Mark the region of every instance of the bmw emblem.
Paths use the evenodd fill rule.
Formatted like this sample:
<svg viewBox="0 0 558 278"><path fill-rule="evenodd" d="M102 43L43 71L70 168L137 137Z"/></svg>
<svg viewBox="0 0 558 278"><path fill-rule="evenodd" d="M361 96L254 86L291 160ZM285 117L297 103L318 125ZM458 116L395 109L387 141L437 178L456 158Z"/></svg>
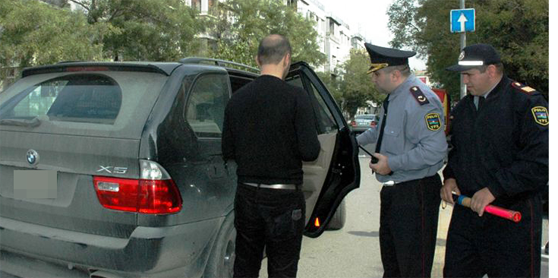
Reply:
<svg viewBox="0 0 558 278"><path fill-rule="evenodd" d="M27 152L27 162L31 165L36 165L38 163L39 159L39 155L35 150L31 149Z"/></svg>

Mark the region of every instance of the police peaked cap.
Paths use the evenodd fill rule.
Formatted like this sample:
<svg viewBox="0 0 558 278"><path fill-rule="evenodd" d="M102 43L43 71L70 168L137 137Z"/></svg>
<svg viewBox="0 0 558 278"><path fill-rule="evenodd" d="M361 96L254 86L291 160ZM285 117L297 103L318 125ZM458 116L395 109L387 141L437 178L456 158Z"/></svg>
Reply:
<svg viewBox="0 0 558 278"><path fill-rule="evenodd" d="M458 60L458 64L446 68L446 70L451 71L455 71L459 72L464 71L475 68L481 66L501 63L501 59L498 53L491 45L487 44L474 44L464 48L460 54Z"/></svg>
<svg viewBox="0 0 558 278"><path fill-rule="evenodd" d="M369 43L365 43L365 47L370 57L371 62L371 66L367 72L370 73L389 66L408 65L408 58L413 56L417 53L413 51L405 51L396 49L377 46Z"/></svg>

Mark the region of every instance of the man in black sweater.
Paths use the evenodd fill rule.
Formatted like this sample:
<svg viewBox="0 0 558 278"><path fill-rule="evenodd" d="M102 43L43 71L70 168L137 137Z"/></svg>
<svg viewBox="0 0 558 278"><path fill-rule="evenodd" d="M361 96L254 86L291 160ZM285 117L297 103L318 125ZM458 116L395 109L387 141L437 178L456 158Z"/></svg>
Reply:
<svg viewBox="0 0 558 278"><path fill-rule="evenodd" d="M261 69L261 76L235 93L226 106L222 145L224 161L235 160L237 164L238 187L235 199L236 255L234 270L234 277L258 277L265 246L268 259L268 277L296 277L297 268L305 220L305 199L300 187L303 181L302 161L312 161L318 158L320 149L313 112L308 94L300 88L287 84L284 80L290 67L291 49L288 39L279 35L269 35L261 41L256 60Z"/></svg>

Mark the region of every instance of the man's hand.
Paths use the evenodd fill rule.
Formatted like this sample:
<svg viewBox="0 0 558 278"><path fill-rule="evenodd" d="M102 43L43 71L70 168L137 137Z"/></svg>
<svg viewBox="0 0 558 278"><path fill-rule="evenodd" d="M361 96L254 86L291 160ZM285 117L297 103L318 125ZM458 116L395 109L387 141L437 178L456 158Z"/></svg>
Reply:
<svg viewBox="0 0 558 278"><path fill-rule="evenodd" d="M471 201L471 209L476 212L477 212L479 216L482 216L484 212L486 206L493 202L495 198L488 188L485 187L474 194Z"/></svg>
<svg viewBox="0 0 558 278"><path fill-rule="evenodd" d="M440 191L440 195L443 201L448 202L446 203L454 204L452 193L452 191L459 195L461 194L459 188L458 188L456 180L452 178L451 178L444 181L444 185L442 187Z"/></svg>
<svg viewBox="0 0 558 278"><path fill-rule="evenodd" d="M388 164L388 157L383 155L379 153L374 153L373 156L377 158L378 162L374 164L371 161L369 165L373 172L377 173L381 175L387 175L392 172Z"/></svg>

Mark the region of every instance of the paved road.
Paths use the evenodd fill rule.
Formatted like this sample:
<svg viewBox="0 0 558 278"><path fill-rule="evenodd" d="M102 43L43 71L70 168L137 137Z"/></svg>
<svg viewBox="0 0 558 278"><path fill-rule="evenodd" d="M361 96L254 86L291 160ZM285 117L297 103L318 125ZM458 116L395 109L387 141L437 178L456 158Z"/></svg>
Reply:
<svg viewBox="0 0 558 278"><path fill-rule="evenodd" d="M367 167L369 158L360 158L362 180L360 188L352 192L346 197L347 219L345 227L338 231L327 231L320 237L316 239L304 237L299 268L298 277L304 278L343 277L382 277L383 271L380 256L378 232L379 228L379 216L380 202L379 195L380 185L375 179ZM443 260L445 251L445 240L450 219L452 207L448 205L447 209L441 209L438 236L438 240L432 277L442 277ZM548 258L543 258L541 277L548 277ZM543 243L548 240L548 221L544 221ZM267 277L267 266L264 259L260 276Z"/></svg>

